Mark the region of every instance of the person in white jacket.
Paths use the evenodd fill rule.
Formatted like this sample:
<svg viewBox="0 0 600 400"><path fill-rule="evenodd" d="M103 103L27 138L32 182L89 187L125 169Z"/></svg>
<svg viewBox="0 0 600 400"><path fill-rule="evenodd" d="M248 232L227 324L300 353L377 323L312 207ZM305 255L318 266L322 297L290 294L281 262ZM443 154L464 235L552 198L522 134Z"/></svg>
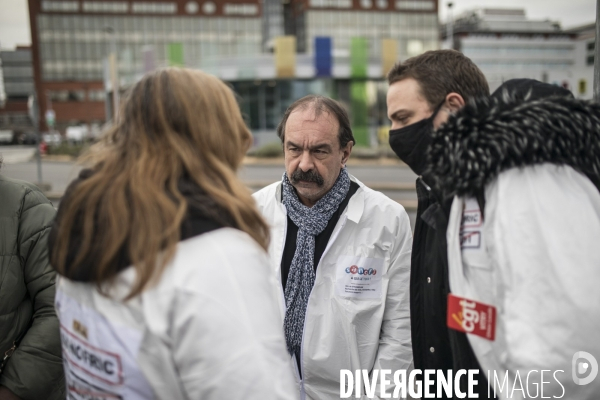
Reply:
<svg viewBox="0 0 600 400"><path fill-rule="evenodd" d="M285 170L282 181L270 185L254 194L258 206L271 228L271 243L269 250L273 269L280 281L281 295L285 299L284 324L287 345L298 380L302 398L317 400L337 399L351 392L351 397L378 398L381 393L380 378L371 389L370 383L383 370L396 371L409 369L412 362L409 305L410 261L412 238L408 216L402 206L383 195L370 189L348 173L345 167L354 143L347 113L336 101L325 97L311 95L298 100L288 108L278 128L285 155ZM354 374L358 369L370 377L368 383L340 379L344 369ZM395 388L393 383L384 387L392 395Z"/></svg>
<svg viewBox="0 0 600 400"><path fill-rule="evenodd" d="M163 399L168 400L297 399L293 375L289 367L279 307L279 289L267 255L269 231L246 187L235 175L252 137L242 118L232 91L217 78L199 71L171 68L150 73L135 84L123 105L120 117L90 153L92 168L83 171L64 196L49 241L51 263L60 275L55 303L59 319L68 399Z"/></svg>
<svg viewBox="0 0 600 400"><path fill-rule="evenodd" d="M586 400L598 399L600 388L597 365L600 358L600 244L600 106L595 103L574 99L567 90L532 80L507 81L490 99L481 99L465 107L434 133L429 155L428 173L434 187L447 198L454 196L447 233L450 294L447 320L450 328L465 332L489 383L488 394L500 399L555 398Z"/></svg>

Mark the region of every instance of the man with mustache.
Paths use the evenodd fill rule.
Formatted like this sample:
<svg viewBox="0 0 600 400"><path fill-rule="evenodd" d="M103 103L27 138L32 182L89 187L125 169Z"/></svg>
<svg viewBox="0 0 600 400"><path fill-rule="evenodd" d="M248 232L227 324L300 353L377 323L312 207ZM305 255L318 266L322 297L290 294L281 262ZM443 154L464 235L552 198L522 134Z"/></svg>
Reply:
<svg viewBox="0 0 600 400"><path fill-rule="evenodd" d="M336 101L322 96L310 95L296 101L287 109L277 130L283 145L286 171L280 181L266 187L254 195L259 208L271 227L271 242L269 251L277 276L281 278L285 306L284 327L288 350L296 370L302 398L323 400L340 398L340 370L365 370L373 376L375 370L408 370L412 363L409 304L410 261L412 238L408 216L402 206L380 193L368 188L347 172L346 163L351 153L354 141L347 113ZM392 393L394 385L386 385L388 393ZM358 383L364 396L364 383ZM375 395L381 395L379 385Z"/></svg>

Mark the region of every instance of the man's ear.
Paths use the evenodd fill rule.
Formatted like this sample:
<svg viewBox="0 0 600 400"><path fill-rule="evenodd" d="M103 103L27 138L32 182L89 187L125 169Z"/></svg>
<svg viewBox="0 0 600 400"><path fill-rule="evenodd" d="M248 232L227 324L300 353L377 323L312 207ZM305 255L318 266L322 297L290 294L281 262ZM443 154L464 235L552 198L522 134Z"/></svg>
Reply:
<svg viewBox="0 0 600 400"><path fill-rule="evenodd" d="M349 158L353 148L354 142L350 141L349 141L346 146L346 147L342 149L342 157L341 164L344 165L345 165Z"/></svg>
<svg viewBox="0 0 600 400"><path fill-rule="evenodd" d="M465 101L461 95L454 92L450 92L446 97L445 102L442 108L446 108L449 113L455 113L459 110L465 106Z"/></svg>
<svg viewBox="0 0 600 400"><path fill-rule="evenodd" d="M450 115L454 114L464 107L465 103L464 99L459 93L451 92L446 96L445 100L436 116L433 121L433 125L436 130L442 125L446 123Z"/></svg>

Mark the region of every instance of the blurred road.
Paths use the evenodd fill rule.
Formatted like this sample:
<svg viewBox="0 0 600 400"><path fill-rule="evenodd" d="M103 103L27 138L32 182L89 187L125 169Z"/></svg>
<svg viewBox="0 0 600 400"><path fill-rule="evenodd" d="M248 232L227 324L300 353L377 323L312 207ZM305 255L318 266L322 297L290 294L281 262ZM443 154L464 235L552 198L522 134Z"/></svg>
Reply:
<svg viewBox="0 0 600 400"><path fill-rule="evenodd" d="M352 164L348 165L348 171L368 186L383 193L406 207L413 227L416 214L416 193L414 187L416 177L410 169L403 165L382 165L361 161L360 164ZM50 161L43 161L42 168L42 179L44 183L50 184L51 188L47 194L56 206L69 183L75 178L83 167L72 162ZM36 161L17 162L25 157L25 152L29 152L30 161L34 151L29 147L17 150L16 146L0 147L0 153L5 158L5 163L0 171L6 176L31 182L38 182ZM266 185L281 179L284 168L283 163L270 161L266 163L254 163L244 165L239 172L240 178L253 190L257 190ZM9 161L6 153L11 153ZM24 153L19 155L19 151Z"/></svg>
<svg viewBox="0 0 600 400"><path fill-rule="evenodd" d="M50 195L61 195L72 180L77 177L78 173L83 167L79 166L72 162L42 161L42 181L51 185ZM2 166L1 173L6 176L17 179L23 180L34 183L38 182L36 162L34 160L20 163L7 163Z"/></svg>
<svg viewBox="0 0 600 400"><path fill-rule="evenodd" d="M35 154L35 146L0 146L0 153L5 163L12 163L25 162L33 158Z"/></svg>

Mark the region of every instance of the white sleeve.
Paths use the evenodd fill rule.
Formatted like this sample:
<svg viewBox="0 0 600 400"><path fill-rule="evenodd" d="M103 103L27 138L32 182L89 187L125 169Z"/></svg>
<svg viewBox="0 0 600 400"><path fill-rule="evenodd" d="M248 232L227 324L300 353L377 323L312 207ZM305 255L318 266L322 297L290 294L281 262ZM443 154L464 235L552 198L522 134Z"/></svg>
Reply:
<svg viewBox="0 0 600 400"><path fill-rule="evenodd" d="M194 261L202 265L203 276L191 278L184 289L177 294L172 309L172 326L173 356L186 397L193 400L252 399L296 399L298 394L294 381L283 333L283 326L278 306L278 295L276 283L266 254L254 244L248 245L239 240L232 240L227 243L214 240L208 257Z"/></svg>
<svg viewBox="0 0 600 400"><path fill-rule="evenodd" d="M496 295L498 300L499 312L503 319L506 343L505 358L506 368L514 371L547 370L563 370L557 376L566 393L566 398L592 399L600 392L600 379L587 386L576 386L571 378L573 357L576 352L585 351L600 358L600 342L597 337L600 330L600 216L600 193L586 177L570 168L546 164L538 166L511 170L501 174L486 193L486 225L490 226L488 246L497 274ZM555 394L560 397L562 390L549 373L550 384L546 386L545 396Z"/></svg>
<svg viewBox="0 0 600 400"><path fill-rule="evenodd" d="M397 370L411 370L413 362L410 317L410 274L412 243L412 235L408 215L402 209L399 226L397 233L397 242L390 257L389 276L389 282L379 342L379 346L373 370L380 370L384 369L391 370L392 375ZM393 394L394 388L392 376L387 376L392 382L388 387L387 393ZM379 379L376 394L380 395Z"/></svg>

